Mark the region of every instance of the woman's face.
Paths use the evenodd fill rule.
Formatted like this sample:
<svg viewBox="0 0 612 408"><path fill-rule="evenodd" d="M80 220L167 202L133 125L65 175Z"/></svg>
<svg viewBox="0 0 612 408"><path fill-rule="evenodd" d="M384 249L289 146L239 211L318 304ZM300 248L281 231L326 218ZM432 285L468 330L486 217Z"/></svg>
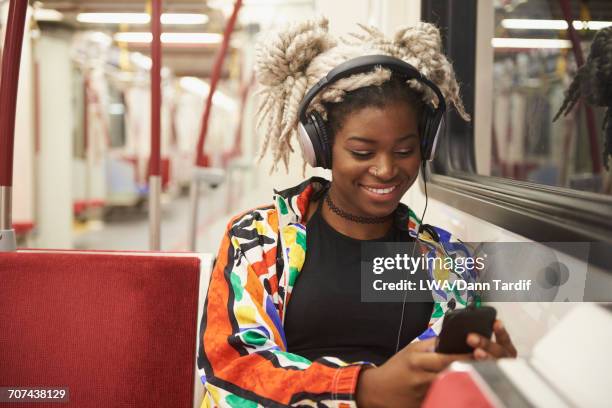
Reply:
<svg viewBox="0 0 612 408"><path fill-rule="evenodd" d="M332 170L334 198L343 209L357 215L380 217L388 215L394 211L403 195L417 178L421 161L421 156L416 113L410 105L404 102L394 102L381 107L367 107L353 112L346 116L343 125L336 133L332 150Z"/></svg>

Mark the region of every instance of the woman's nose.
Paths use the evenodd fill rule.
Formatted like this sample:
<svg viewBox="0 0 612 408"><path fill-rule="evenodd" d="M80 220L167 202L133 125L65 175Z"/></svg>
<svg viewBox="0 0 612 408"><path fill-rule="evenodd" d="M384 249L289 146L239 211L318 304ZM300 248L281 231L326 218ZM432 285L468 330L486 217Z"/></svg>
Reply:
<svg viewBox="0 0 612 408"><path fill-rule="evenodd" d="M398 170L393 158L386 157L382 157L375 165L370 168L370 173L379 179L386 180L394 178L397 174Z"/></svg>

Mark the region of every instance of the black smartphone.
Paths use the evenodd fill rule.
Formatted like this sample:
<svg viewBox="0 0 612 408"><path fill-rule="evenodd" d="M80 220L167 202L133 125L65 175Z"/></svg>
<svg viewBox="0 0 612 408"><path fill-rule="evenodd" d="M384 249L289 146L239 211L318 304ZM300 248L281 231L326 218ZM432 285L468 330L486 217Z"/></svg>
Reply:
<svg viewBox="0 0 612 408"><path fill-rule="evenodd" d="M474 307L470 306L463 309L450 311L445 315L441 331L437 341L436 352L448 354L460 354L473 352L473 348L467 344L467 335L470 333L477 333L487 338L491 337L496 316L496 309L489 306Z"/></svg>

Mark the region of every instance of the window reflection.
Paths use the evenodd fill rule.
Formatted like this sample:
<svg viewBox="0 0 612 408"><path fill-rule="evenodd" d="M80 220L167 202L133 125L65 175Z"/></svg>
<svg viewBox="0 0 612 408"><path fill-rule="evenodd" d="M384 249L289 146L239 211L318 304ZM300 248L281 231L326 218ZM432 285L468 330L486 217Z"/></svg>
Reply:
<svg viewBox="0 0 612 408"><path fill-rule="evenodd" d="M491 165L489 175L612 195L612 181L602 159L604 145L602 125L606 111L604 107L587 106L582 97L569 114L553 121L564 100L565 94L577 71L576 54L572 47L562 7L564 0L495 0L494 20L493 95ZM599 29L612 24L612 9L608 1L568 1L569 9L573 17L573 24L586 61L593 38Z"/></svg>

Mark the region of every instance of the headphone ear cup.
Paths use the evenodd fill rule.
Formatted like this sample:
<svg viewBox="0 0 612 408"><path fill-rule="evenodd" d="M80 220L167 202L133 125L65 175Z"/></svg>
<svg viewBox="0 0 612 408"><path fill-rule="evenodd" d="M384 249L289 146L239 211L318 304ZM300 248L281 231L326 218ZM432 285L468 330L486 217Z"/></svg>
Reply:
<svg viewBox="0 0 612 408"><path fill-rule="evenodd" d="M431 139L428 156L429 156L428 160L432 161L435 157L436 152L438 143L442 133L444 132L445 118L443 112L438 112L435 116L430 125L431 129Z"/></svg>
<svg viewBox="0 0 612 408"><path fill-rule="evenodd" d="M421 126L421 157L422 161L430 161L434 159L435 149L437 143L437 139L439 135L439 130L443 116L443 112L435 110L426 104L423 111Z"/></svg>
<svg viewBox="0 0 612 408"><path fill-rule="evenodd" d="M312 143L319 149L314 149L317 157L317 166L327 169L331 169L332 164L331 143L327 129L326 123L317 111L313 111L309 116L310 121L313 123L316 129L317 140L318 144Z"/></svg>
<svg viewBox="0 0 612 408"><path fill-rule="evenodd" d="M309 117L305 123L299 122L298 127L298 140L302 153L304 160L312 167L317 167L317 155L316 151L318 150L315 143L318 139L316 135L316 129Z"/></svg>
<svg viewBox="0 0 612 408"><path fill-rule="evenodd" d="M421 160L424 161L428 160L429 155L430 151L430 140L431 136L430 127L430 123L432 116L432 111L430 106L425 105L422 113L420 127L420 136L421 156Z"/></svg>
<svg viewBox="0 0 612 408"><path fill-rule="evenodd" d="M303 156L306 161L310 166L315 167L331 168L331 158L328 135L325 122L318 112L314 111L307 116L305 123L301 122L298 125L298 141L302 150Z"/></svg>

